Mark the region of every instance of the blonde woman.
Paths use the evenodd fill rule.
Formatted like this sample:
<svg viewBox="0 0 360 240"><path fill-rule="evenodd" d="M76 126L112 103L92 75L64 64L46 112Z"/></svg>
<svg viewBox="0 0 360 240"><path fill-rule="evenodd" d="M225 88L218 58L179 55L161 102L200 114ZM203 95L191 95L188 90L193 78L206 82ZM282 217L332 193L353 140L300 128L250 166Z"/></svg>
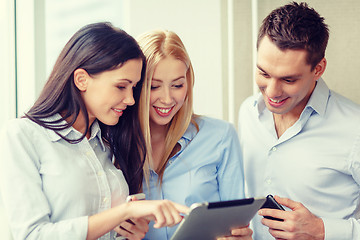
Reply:
<svg viewBox="0 0 360 240"><path fill-rule="evenodd" d="M244 197L244 188L242 156L236 131L232 125L224 121L207 117L195 115L193 111L193 96L194 74L192 65L187 52L180 38L173 31L150 31L142 35L137 39L145 55L147 64L146 76L140 98L140 119L146 142L151 146L147 158L148 167L145 176L143 187L147 199L168 199L189 206L195 202L214 201L237 199ZM150 229L146 236L147 239L170 239L177 226L160 229L154 229L150 223ZM252 231L247 228L233 230L231 239L251 239Z"/></svg>

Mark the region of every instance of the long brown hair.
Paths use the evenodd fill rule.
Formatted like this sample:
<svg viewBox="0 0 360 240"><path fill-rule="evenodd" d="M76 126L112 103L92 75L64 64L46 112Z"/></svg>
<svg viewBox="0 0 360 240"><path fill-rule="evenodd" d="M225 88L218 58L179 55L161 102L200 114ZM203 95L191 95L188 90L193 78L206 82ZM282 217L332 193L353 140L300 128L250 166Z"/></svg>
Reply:
<svg viewBox="0 0 360 240"><path fill-rule="evenodd" d="M87 110L78 90L74 83L74 71L79 68L86 70L89 75L96 74L121 67L122 64L131 59L142 59L143 65L142 70L141 79L133 91L134 99L136 104L132 106L128 106L117 124L113 126L109 126L99 122L103 139L111 149L115 157L115 166L121 169L129 185L130 193L137 193L141 188L143 175L142 171L146 150L144 138L140 126L138 114L138 103L145 74L146 65L145 58L140 48L135 39L122 30L114 27L110 23L104 22L86 25L73 35L62 50L44 87L39 97L31 108L24 116L46 128L54 131L65 140L71 143L76 143L81 141L87 134L89 127L89 122ZM59 130L68 128L73 125L80 113L84 114L84 118L86 123L86 129L82 136L78 139L69 139L59 133ZM52 122L43 120L58 113L62 115L60 119ZM66 119L67 123L60 125L58 124Z"/></svg>

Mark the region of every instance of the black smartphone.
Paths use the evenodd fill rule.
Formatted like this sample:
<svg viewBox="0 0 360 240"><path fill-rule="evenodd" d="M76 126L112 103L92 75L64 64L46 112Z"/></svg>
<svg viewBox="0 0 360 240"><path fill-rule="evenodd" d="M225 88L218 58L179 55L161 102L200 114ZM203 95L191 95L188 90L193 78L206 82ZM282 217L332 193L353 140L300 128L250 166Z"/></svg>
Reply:
<svg viewBox="0 0 360 240"><path fill-rule="evenodd" d="M266 198L266 201L261 208L266 208L275 209L284 210L285 212L285 209L276 201L272 195L268 195ZM265 218L278 221L285 221L282 219L276 218L268 216L264 216L264 218Z"/></svg>

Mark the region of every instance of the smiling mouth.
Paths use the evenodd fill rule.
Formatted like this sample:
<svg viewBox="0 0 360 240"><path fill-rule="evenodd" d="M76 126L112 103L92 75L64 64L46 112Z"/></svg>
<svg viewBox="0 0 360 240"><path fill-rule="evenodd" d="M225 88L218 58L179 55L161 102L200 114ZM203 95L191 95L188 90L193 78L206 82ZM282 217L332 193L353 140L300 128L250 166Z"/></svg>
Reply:
<svg viewBox="0 0 360 240"><path fill-rule="evenodd" d="M162 113L165 114L169 113L170 112L172 108L163 108L155 107L156 109L157 110Z"/></svg>
<svg viewBox="0 0 360 240"><path fill-rule="evenodd" d="M122 113L123 111L124 110L118 109L113 108L113 110L119 113Z"/></svg>
<svg viewBox="0 0 360 240"><path fill-rule="evenodd" d="M169 115L170 115L171 111L173 110L174 106L173 106L169 108L165 108L155 107L154 105L154 108L159 115L165 117Z"/></svg>
<svg viewBox="0 0 360 240"><path fill-rule="evenodd" d="M113 112L119 117L120 117L123 115L123 111L126 109L120 109L112 108Z"/></svg>
<svg viewBox="0 0 360 240"><path fill-rule="evenodd" d="M276 100L269 97L269 100L272 102L277 103L279 103L284 100Z"/></svg>

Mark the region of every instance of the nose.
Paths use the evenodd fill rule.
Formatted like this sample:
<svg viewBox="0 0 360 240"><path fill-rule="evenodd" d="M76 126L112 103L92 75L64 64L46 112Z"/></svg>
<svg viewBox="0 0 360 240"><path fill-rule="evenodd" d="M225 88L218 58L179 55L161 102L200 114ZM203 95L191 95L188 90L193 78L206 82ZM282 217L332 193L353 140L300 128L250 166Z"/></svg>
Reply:
<svg viewBox="0 0 360 240"><path fill-rule="evenodd" d="M172 103L171 90L169 88L165 87L163 88L162 89L160 100L160 102L164 104L170 104Z"/></svg>
<svg viewBox="0 0 360 240"><path fill-rule="evenodd" d="M282 91L281 82L276 79L270 79L266 87L266 95L271 98L281 97Z"/></svg>
<svg viewBox="0 0 360 240"><path fill-rule="evenodd" d="M126 95L123 102L127 105L130 106L134 105L135 103L135 101L133 97L133 90L131 87L127 92L126 90Z"/></svg>

